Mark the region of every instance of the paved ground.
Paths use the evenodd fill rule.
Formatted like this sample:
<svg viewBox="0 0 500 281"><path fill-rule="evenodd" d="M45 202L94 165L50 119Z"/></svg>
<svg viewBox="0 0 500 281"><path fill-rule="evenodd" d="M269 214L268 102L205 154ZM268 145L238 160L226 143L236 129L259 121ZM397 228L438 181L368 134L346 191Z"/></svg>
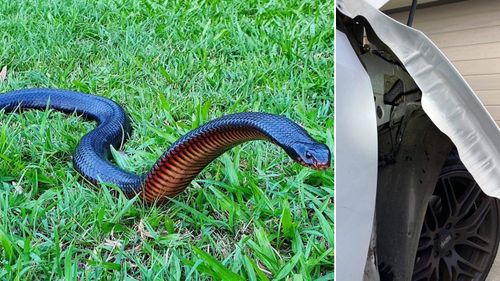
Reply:
<svg viewBox="0 0 500 281"><path fill-rule="evenodd" d="M487 281L500 281L500 250L497 254L496 260L495 261L490 271L490 273L486 280Z"/></svg>

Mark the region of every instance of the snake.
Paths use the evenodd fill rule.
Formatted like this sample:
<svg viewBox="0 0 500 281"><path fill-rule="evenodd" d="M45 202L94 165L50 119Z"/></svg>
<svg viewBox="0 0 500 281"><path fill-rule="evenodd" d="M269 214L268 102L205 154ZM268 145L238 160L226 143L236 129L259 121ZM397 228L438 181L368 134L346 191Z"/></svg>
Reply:
<svg viewBox="0 0 500 281"><path fill-rule="evenodd" d="M100 96L67 90L48 88L32 88L11 91L0 95L0 109L7 113L29 109L44 110L48 108L68 114L75 114L86 120L97 122L97 126L80 139L72 157L75 170L84 178L96 185L103 184L113 184L128 196L140 195L145 202L162 202L182 192L201 171L215 159L228 150L242 143L255 140L262 140L271 142L282 148L294 161L306 167L318 170L329 169L331 154L328 146L313 139L302 126L283 116L260 112L244 112L225 115L210 121L189 132L170 145L147 173L139 175L126 171L111 162L111 147L118 149L129 139L132 133L131 121L123 108L114 101Z"/></svg>

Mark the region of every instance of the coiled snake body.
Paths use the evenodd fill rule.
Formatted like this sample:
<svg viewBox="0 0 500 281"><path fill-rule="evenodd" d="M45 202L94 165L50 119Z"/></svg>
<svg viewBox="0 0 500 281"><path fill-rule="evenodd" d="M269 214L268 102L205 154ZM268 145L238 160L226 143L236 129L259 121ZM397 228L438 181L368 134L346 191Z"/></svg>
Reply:
<svg viewBox="0 0 500 281"><path fill-rule="evenodd" d="M48 107L66 113L76 113L87 119L97 121L98 126L82 137L74 153L73 165L80 174L93 183L97 184L101 182L114 184L128 195L134 195L140 192L142 197L148 202L161 201L182 192L204 167L227 150L241 143L252 140L265 140L270 141L283 148L291 158L303 165L316 169L327 169L330 164L330 152L327 146L313 140L303 128L285 117L263 113L251 112L227 115L209 122L188 133L173 144L158 160L146 175L138 175L125 171L114 165L108 160L111 145L117 149L129 137L132 128L128 117L122 107L110 100L102 97L70 91L54 89L22 89L0 95L0 109L10 112L20 109L44 109Z"/></svg>

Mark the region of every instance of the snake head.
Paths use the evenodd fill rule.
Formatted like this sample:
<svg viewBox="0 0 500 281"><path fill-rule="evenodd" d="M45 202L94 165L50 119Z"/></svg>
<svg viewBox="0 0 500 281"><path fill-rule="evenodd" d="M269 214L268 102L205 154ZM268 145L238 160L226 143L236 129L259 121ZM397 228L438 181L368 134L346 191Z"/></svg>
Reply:
<svg viewBox="0 0 500 281"><path fill-rule="evenodd" d="M303 166L318 170L326 169L330 167L330 162L331 154L329 148L325 144L319 143L294 142L290 147L290 149L288 152L289 155Z"/></svg>

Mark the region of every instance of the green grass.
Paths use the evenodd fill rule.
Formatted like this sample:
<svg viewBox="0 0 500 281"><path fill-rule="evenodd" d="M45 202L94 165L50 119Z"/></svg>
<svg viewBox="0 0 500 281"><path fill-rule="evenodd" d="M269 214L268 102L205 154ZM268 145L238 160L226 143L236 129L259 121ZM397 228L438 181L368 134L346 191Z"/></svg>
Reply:
<svg viewBox="0 0 500 281"><path fill-rule="evenodd" d="M273 145L261 142L248 143L234 149L212 163L184 192L163 206L147 207L137 198L130 200L115 192L113 187L95 187L84 181L72 167L71 156L78 141L95 124L54 112L29 112L0 116L0 280L92 279L157 280L212 279L241 280L333 280L333 171L315 171L299 166ZM261 111L285 115L303 125L313 137L333 147L333 1L284 0L194 1L81 1L0 1L0 66L8 65L7 80L0 82L0 92L30 87L51 87L75 90L108 97L123 105L133 121L134 135L114 161L131 171L141 173L147 171L169 144L190 130L211 119L230 113L246 111Z"/></svg>

